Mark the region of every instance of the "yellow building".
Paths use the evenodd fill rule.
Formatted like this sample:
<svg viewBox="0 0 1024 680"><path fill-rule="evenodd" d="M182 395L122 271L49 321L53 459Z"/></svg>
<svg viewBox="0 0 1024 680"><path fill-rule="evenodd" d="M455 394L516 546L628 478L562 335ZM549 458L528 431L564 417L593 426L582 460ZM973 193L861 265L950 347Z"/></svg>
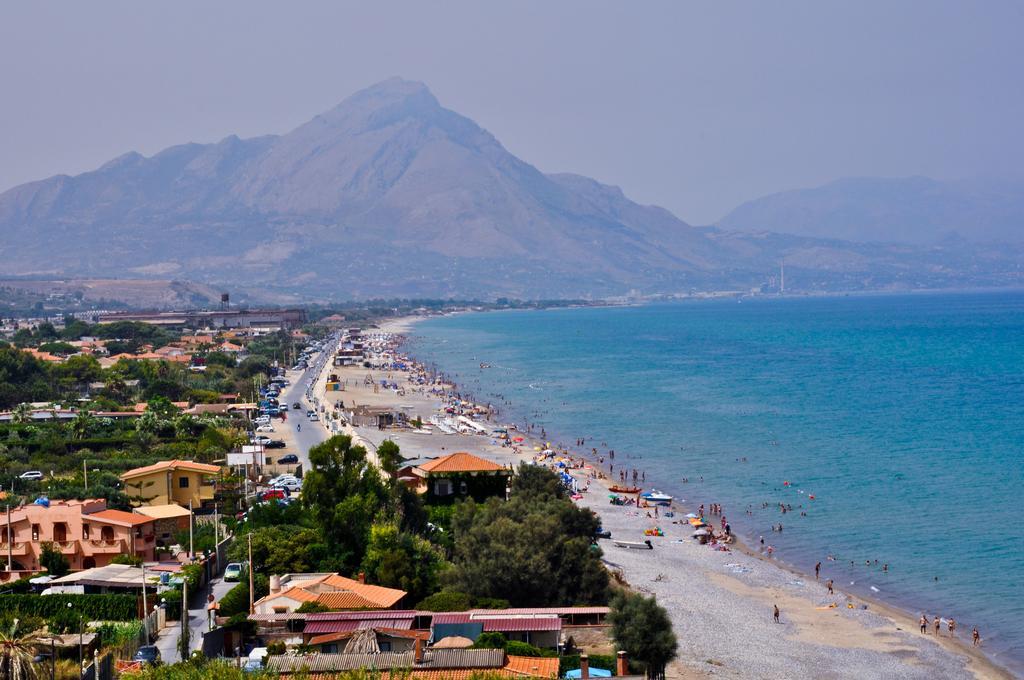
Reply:
<svg viewBox="0 0 1024 680"><path fill-rule="evenodd" d="M145 505L163 505L175 503L183 507L188 507L191 501L193 508L201 508L204 503L214 501L214 486L210 477L218 475L221 470L219 466L180 460L170 460L127 471L120 476L125 485L125 492L133 502Z"/></svg>

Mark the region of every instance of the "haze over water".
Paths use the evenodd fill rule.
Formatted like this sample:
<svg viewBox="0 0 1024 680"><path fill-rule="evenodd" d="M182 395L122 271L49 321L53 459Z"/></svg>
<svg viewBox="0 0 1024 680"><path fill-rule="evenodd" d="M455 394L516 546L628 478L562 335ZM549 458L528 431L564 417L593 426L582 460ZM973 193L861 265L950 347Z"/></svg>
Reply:
<svg viewBox="0 0 1024 680"><path fill-rule="evenodd" d="M648 481L692 505L721 502L730 521L753 546L762 534L781 560L808 572L821 559L824 578L834 578L837 586L905 606L912 612L955 617L964 636L977 624L988 649L1019 670L1024 664L1024 586L1024 335L1024 293L702 301L636 307L472 314L428 320L416 326L412 353L451 374L480 400L510 401L500 418L522 424L525 419L548 428L549 438L568 443L586 435L589 447L604 442L616 451L615 464L645 469ZM792 504L795 512L780 514L778 503ZM769 530L781 521L782 534Z"/></svg>

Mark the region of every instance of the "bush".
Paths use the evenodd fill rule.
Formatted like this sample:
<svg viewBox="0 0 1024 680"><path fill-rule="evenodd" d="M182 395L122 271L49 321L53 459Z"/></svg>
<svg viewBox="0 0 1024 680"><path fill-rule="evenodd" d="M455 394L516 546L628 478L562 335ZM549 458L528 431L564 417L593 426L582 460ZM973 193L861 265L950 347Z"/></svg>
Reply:
<svg viewBox="0 0 1024 680"><path fill-rule="evenodd" d="M32 615L50 619L69 609L67 603L71 603L71 610L82 616L87 620L106 621L127 621L136 619L138 612L138 599L132 595L109 594L103 595L56 594L43 597L37 595L25 594L0 595L0 611L7 613L17 612L22 615L28 616Z"/></svg>
<svg viewBox="0 0 1024 680"><path fill-rule="evenodd" d="M539 648L531 644L524 642L512 640L507 642L505 646L506 653L510 655L530 657L553 657L557 656L556 650L548 650Z"/></svg>
<svg viewBox="0 0 1024 680"><path fill-rule="evenodd" d="M297 613L319 613L330 612L331 610L328 606L316 601L308 601L301 604L295 611Z"/></svg>
<svg viewBox="0 0 1024 680"><path fill-rule="evenodd" d="M285 654L286 650L286 644L282 641L276 640L267 644L267 655L281 655Z"/></svg>
<svg viewBox="0 0 1024 680"><path fill-rule="evenodd" d="M420 601L416 608L420 610L436 612L456 612L469 610L472 606L472 601L470 596L464 593L451 591L441 591L430 596Z"/></svg>

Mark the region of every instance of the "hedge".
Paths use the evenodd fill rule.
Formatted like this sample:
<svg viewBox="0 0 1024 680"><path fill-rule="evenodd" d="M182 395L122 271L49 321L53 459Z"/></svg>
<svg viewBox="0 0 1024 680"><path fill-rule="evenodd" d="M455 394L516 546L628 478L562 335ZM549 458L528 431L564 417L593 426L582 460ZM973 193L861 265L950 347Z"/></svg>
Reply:
<svg viewBox="0 0 1024 680"><path fill-rule="evenodd" d="M81 615L88 621L127 621L137 619L139 610L138 599L135 595L120 595L116 594L98 595L61 594L43 596L31 594L13 595L0 595L0 612L19 612L24 615L32 615L45 618L51 618L69 611L68 603L71 603L70 611Z"/></svg>

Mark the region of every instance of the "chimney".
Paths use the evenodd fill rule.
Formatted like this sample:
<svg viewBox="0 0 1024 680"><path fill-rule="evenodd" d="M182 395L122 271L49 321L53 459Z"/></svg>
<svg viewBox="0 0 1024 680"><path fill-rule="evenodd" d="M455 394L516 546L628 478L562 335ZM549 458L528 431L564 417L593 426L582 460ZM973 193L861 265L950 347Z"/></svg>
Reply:
<svg viewBox="0 0 1024 680"><path fill-rule="evenodd" d="M628 669L628 661L627 652L623 650L617 651L616 670L616 676L625 676L629 674Z"/></svg>
<svg viewBox="0 0 1024 680"><path fill-rule="evenodd" d="M362 584L365 584L366 579L365 576L365 572L359 572L357 576L357 580Z"/></svg>
<svg viewBox="0 0 1024 680"><path fill-rule="evenodd" d="M590 676L589 673L589 656L585 653L580 653L580 662L581 680L588 680Z"/></svg>
<svg viewBox="0 0 1024 680"><path fill-rule="evenodd" d="M269 579L269 590L271 594L278 594L281 590L281 580L279 575L271 575Z"/></svg>
<svg viewBox="0 0 1024 680"><path fill-rule="evenodd" d="M423 641L421 637L417 636L415 640L414 649L414 663L418 665L423 663Z"/></svg>

